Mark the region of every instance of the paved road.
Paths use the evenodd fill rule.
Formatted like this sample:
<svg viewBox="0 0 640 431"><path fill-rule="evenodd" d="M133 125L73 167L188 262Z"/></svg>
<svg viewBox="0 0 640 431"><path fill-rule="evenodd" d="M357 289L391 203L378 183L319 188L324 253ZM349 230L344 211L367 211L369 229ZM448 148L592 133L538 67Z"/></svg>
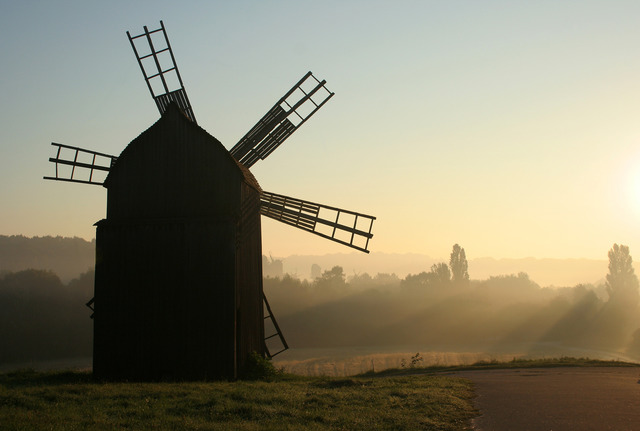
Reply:
<svg viewBox="0 0 640 431"><path fill-rule="evenodd" d="M482 415L473 420L474 429L480 431L596 431L613 430L617 431L640 430L640 368L606 368L589 367L583 368L520 369L475 371L463 371L455 374L470 379L475 383L477 397L474 403Z"/></svg>

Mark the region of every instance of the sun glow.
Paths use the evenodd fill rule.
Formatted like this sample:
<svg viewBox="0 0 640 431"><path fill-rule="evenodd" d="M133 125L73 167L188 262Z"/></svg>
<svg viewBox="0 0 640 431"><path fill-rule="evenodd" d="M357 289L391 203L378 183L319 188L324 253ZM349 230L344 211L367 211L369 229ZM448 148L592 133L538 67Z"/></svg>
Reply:
<svg viewBox="0 0 640 431"><path fill-rule="evenodd" d="M635 215L640 215L640 165L630 173L628 197L630 207L631 207Z"/></svg>

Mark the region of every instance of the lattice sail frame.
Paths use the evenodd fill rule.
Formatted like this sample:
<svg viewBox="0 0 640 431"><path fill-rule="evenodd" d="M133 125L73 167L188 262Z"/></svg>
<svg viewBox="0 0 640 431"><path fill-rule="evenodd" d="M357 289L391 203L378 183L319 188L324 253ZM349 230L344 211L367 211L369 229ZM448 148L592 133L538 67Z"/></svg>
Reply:
<svg viewBox="0 0 640 431"><path fill-rule="evenodd" d="M265 323L265 334L264 343L265 351L268 357L272 358L288 349L289 347L271 309L271 308L263 291L263 311ZM267 331L267 322L270 322L269 333Z"/></svg>
<svg viewBox="0 0 640 431"><path fill-rule="evenodd" d="M264 191L261 195L261 214L265 216L279 221L363 252L368 253L369 240L374 236L371 232L375 217L368 215L299 199Z"/></svg>
<svg viewBox="0 0 640 431"><path fill-rule="evenodd" d="M56 156L49 158L49 161L55 164L55 176L43 176L44 179L79 183L97 185L103 185L104 179L100 180L93 177L96 172L102 173L107 172L112 168L118 158L108 154L52 142L51 145L57 147Z"/></svg>
<svg viewBox="0 0 640 431"><path fill-rule="evenodd" d="M309 71L268 111L230 151L235 158L246 167L250 167L259 160L264 160L329 100L335 94L326 87L326 80L320 81Z"/></svg>
<svg viewBox="0 0 640 431"><path fill-rule="evenodd" d="M325 80L320 81L308 71L229 152L247 168L267 157L331 98L335 94L327 89ZM271 218L367 253L373 223L375 217L334 207L267 192L262 192L261 214ZM162 115L170 102L174 101L195 124L196 119L184 87L163 22L160 20L160 29L149 31L146 25L142 34L133 37L127 30L127 35L149 90ZM95 180L94 172L108 172L118 158L114 156L63 144L52 143L57 149L57 155L48 160L56 165L56 176L45 176L44 179L98 185L103 185L104 180ZM69 171L61 173L60 166L68 167ZM77 172L84 172L87 176L78 178ZM141 46L148 51L142 52L137 48Z"/></svg>
<svg viewBox="0 0 640 431"><path fill-rule="evenodd" d="M161 28L151 31L145 25L143 34L132 36L128 30L127 35L149 90L161 114L163 114L171 101L176 102L181 109L193 122L197 123L192 107L183 84L163 22L160 21ZM149 50L141 54L138 48Z"/></svg>

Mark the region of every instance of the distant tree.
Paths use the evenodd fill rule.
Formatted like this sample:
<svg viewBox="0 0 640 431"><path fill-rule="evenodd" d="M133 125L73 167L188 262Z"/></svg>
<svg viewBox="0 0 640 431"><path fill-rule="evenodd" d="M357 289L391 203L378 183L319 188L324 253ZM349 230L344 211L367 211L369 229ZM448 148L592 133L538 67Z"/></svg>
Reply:
<svg viewBox="0 0 640 431"><path fill-rule="evenodd" d="M614 244L608 253L609 261L609 272L606 277L606 281L605 285L610 300L632 301L634 306L637 305L639 297L639 282L632 265L632 258L629 253L629 246Z"/></svg>
<svg viewBox="0 0 640 431"><path fill-rule="evenodd" d="M452 280L455 285L461 286L465 286L469 284L468 264L464 248L462 248L457 244L455 244L451 253L449 266L450 266L452 276Z"/></svg>
<svg viewBox="0 0 640 431"><path fill-rule="evenodd" d="M365 272L366 273L360 274L354 273L354 275L349 277L348 282L350 286L365 288L373 286L373 278L369 274Z"/></svg>
<svg viewBox="0 0 640 431"><path fill-rule="evenodd" d="M541 341L550 342L562 342L568 344L587 346L591 345L593 340L593 328L603 303L589 286L580 284L572 288L566 288L562 291L553 299L547 305L544 315L548 322L556 321L545 333Z"/></svg>
<svg viewBox="0 0 640 431"><path fill-rule="evenodd" d="M335 266L330 270L324 271L321 277L316 279L315 282L316 286L325 288L330 287L344 287L346 284L346 276L342 267L340 266Z"/></svg>
<svg viewBox="0 0 640 431"><path fill-rule="evenodd" d="M638 306L640 299L639 284L638 279L634 272L628 246L614 244L608 253L609 261L609 272L606 276L605 288L609 298L598 316L594 332L594 336L599 348L608 349L619 349L627 346L632 337L633 330L637 328Z"/></svg>
<svg viewBox="0 0 640 431"><path fill-rule="evenodd" d="M433 281L433 274L426 272L422 272L418 274L408 274L401 282L401 286L405 288L421 288L426 287L431 285Z"/></svg>
<svg viewBox="0 0 640 431"><path fill-rule="evenodd" d="M321 277L322 275L321 267L317 264L313 263L311 267L311 279L314 280L317 278Z"/></svg>
<svg viewBox="0 0 640 431"><path fill-rule="evenodd" d="M61 279L65 283L94 266L95 262L95 243L76 237L72 238L54 237L49 236L29 238L21 235L15 236L8 236L0 235L0 270L6 270L14 272L31 269L53 270Z"/></svg>
<svg viewBox="0 0 640 431"><path fill-rule="evenodd" d="M374 278L374 283L378 286L382 286L395 287L400 285L400 280L398 276L394 273L390 274L386 273L377 273Z"/></svg>
<svg viewBox="0 0 640 431"><path fill-rule="evenodd" d="M451 279L451 273L449 268L446 263L440 263L432 265L430 273L435 283L442 285L450 283Z"/></svg>
<svg viewBox="0 0 640 431"><path fill-rule="evenodd" d="M51 271L33 270L6 273L0 280L0 363L28 361L87 356L91 356L92 342L92 322L89 317L92 312L84 305L93 294L93 271L81 275L66 285L61 282L59 277Z"/></svg>
<svg viewBox="0 0 640 431"><path fill-rule="evenodd" d="M451 274L449 268L446 263L439 263L431 266L429 273L425 271L415 275L409 274L401 281L400 285L405 288L437 288L448 285L451 280Z"/></svg>
<svg viewBox="0 0 640 431"><path fill-rule="evenodd" d="M530 279L527 273L523 272L516 274L502 275L492 276L478 284L480 290L491 297L494 303L507 303L515 301L538 301L544 298L541 294L543 290L539 285Z"/></svg>

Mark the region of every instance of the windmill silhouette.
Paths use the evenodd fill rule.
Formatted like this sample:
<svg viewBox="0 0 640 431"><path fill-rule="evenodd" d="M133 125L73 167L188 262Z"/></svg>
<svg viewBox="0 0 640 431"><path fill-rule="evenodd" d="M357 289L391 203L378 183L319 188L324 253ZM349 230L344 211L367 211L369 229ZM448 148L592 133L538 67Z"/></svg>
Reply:
<svg viewBox="0 0 640 431"><path fill-rule="evenodd" d="M262 190L249 170L257 161L265 159L334 95L309 71L229 150L198 125L175 60L164 25L160 20L160 28L134 36L127 34L149 90L162 117L134 140L117 156L57 143L55 156L49 159L55 166L55 174L44 179L99 185L107 187L107 217L96 224L96 276L94 297L88 304L94 312L94 374L106 378L149 379L172 378L235 378L242 372L252 352L271 357L289 348L262 290L261 215L367 253L372 234L373 216Z"/></svg>

